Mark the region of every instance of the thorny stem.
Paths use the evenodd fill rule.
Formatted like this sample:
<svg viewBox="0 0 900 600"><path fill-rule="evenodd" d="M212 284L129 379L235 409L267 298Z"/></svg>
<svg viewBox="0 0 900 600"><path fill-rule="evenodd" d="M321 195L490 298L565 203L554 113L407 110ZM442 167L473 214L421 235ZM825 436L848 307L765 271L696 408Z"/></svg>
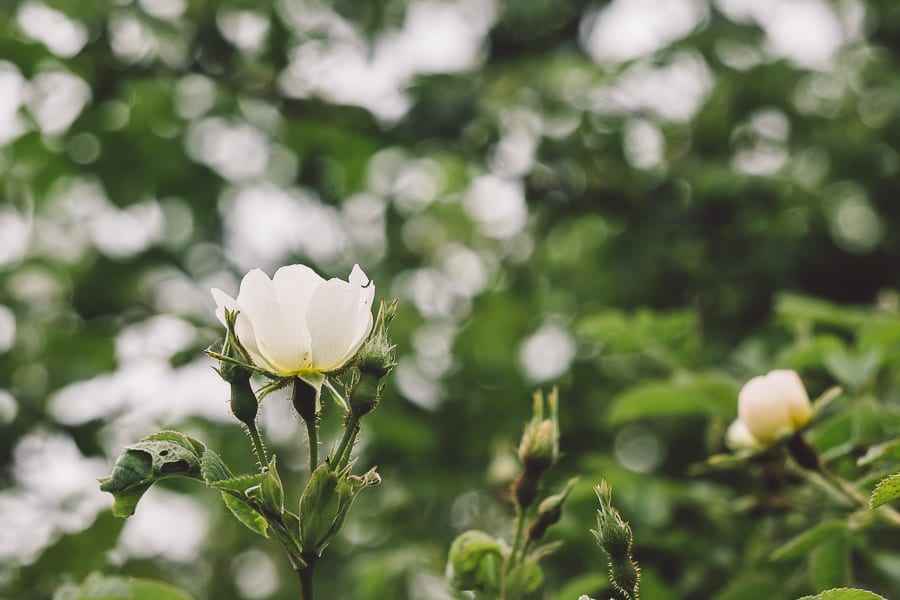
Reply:
<svg viewBox="0 0 900 600"><path fill-rule="evenodd" d="M254 423L253 425L247 427L247 432L252 441L254 451L256 455L258 462L261 471L265 469L268 464L268 460L264 446L257 428Z"/></svg>
<svg viewBox="0 0 900 600"><path fill-rule="evenodd" d="M339 470L348 464L352 451L353 444L359 431L359 425L360 417L354 413L351 412L347 420L342 438L337 449L334 453L332 466L334 470ZM348 457L345 461L344 457L345 452Z"/></svg>

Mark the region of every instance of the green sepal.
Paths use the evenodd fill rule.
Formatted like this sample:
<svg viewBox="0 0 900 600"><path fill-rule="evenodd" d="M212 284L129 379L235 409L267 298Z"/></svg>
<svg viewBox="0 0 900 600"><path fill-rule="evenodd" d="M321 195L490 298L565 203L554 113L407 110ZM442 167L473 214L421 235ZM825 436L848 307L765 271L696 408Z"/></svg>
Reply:
<svg viewBox="0 0 900 600"><path fill-rule="evenodd" d="M264 477L261 483L261 500L268 510L275 514L281 514L284 510L284 491L282 482L276 468L276 460L274 455L273 455L264 474Z"/></svg>

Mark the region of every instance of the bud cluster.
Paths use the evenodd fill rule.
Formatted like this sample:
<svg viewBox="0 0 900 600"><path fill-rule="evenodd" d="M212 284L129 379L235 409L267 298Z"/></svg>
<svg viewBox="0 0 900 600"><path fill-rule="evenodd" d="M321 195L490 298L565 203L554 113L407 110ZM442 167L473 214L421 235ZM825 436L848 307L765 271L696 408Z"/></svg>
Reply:
<svg viewBox="0 0 900 600"><path fill-rule="evenodd" d="M561 519L563 505L577 482L577 478L570 479L561 491L537 502L542 474L557 462L559 454L558 392L555 387L547 397L539 391L533 396L533 417L526 423L517 453L521 466L521 471L512 488L516 511L514 534L511 545L484 532L472 530L460 534L451 546L448 562L448 578L459 591L474 591L483 593L487 599L499 597L505 600L529 600L543 597L544 574L539 562L541 558L555 551L559 544L541 542L547 530Z"/></svg>

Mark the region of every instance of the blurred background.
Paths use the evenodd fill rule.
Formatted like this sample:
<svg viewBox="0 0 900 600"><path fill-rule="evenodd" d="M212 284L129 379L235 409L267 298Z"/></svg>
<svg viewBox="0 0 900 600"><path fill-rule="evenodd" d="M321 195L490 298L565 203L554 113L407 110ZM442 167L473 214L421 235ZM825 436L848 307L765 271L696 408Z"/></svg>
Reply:
<svg viewBox="0 0 900 600"><path fill-rule="evenodd" d="M320 594L337 600L456 598L442 580L448 543L467 527L505 534L511 511L503 496L516 467L512 452L537 388L560 387L563 456L549 483L581 475L563 520L549 533L566 546L547 562L548 598L567 600L605 590L605 560L588 533L596 507L590 486L606 476L622 514L634 527L646 598L792 598L809 592L804 564L769 564L759 545L787 534L770 514L734 513L734 499L759 487L747 474L696 476L689 467L719 449L742 380L776 366L801 368L813 396L837 382L863 389L877 379L894 418L869 420L853 443L898 434L899 376L887 368L898 351L900 68L900 4L886 0L422 0L249 2L242 0L6 0L0 23L0 598L49 599L58 586L94 571L171 580L199 599L296 599L296 581L277 544L256 537L230 518L216 494L190 482L155 487L127 521L111 517L111 497L96 486L124 445L159 429L178 428L207 442L240 472L253 471L247 441L227 410L227 391L201 350L222 336L209 287L235 292L244 271L299 262L344 279L356 262L376 281L377 296L401 300L394 332L400 355L381 406L365 420L358 467L377 464L385 481L356 504L345 532L317 568ZM295 488L304 481L305 439L284 391L264 400L261 429ZM900 552L864 555L851 550L852 583L900 595ZM326 449L340 422L334 403L325 409Z"/></svg>

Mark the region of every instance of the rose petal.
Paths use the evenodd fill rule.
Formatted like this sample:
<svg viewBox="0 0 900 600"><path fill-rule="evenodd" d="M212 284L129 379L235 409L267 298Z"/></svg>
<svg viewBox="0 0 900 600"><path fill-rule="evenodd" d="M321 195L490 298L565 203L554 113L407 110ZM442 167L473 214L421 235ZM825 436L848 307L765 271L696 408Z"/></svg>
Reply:
<svg viewBox="0 0 900 600"><path fill-rule="evenodd" d="M217 305L215 312L215 315L223 326L227 326L225 318L225 309L234 312L239 310L236 300L219 288L212 288L210 291Z"/></svg>
<svg viewBox="0 0 900 600"><path fill-rule="evenodd" d="M767 376L773 388L777 388L781 397L787 406L792 426L796 431L810 420L812 411L811 406L807 392L797 372L792 370L773 370Z"/></svg>
<svg viewBox="0 0 900 600"><path fill-rule="evenodd" d="M725 438L727 446L733 450L750 449L758 448L760 445L759 441L755 438L744 422L737 418L727 429Z"/></svg>
<svg viewBox="0 0 900 600"><path fill-rule="evenodd" d="M217 304L215 315L220 322L227 327L225 319L225 309L238 313L235 325L235 333L241 343L247 351L255 365L264 369L271 370L271 366L259 352L253 327L236 300L218 288L212 288L211 292Z"/></svg>
<svg viewBox="0 0 900 600"><path fill-rule="evenodd" d="M361 281L358 275L362 270L353 269L356 274L350 273L356 285L336 279L331 279L320 286L311 299L307 312L307 322L312 340L313 367L318 370L327 371L337 369L356 353L371 329L372 325L371 303L374 296L374 286L370 284L365 288L360 285Z"/></svg>
<svg viewBox="0 0 900 600"><path fill-rule="evenodd" d="M251 324L256 337L256 343L259 353L271 367L273 371L281 375L293 375L303 366L305 348L292 347L292 333L285 331L281 305L278 300L277 292L274 284L265 273L257 268L247 273L242 281L237 301Z"/></svg>

